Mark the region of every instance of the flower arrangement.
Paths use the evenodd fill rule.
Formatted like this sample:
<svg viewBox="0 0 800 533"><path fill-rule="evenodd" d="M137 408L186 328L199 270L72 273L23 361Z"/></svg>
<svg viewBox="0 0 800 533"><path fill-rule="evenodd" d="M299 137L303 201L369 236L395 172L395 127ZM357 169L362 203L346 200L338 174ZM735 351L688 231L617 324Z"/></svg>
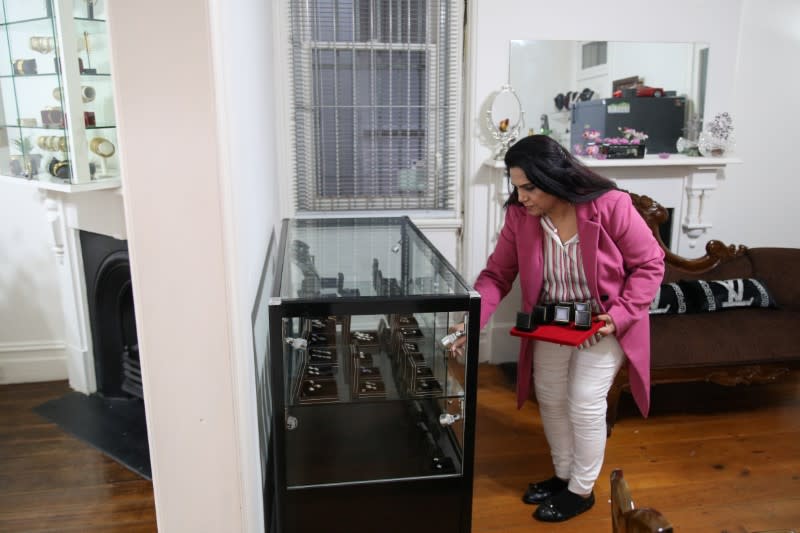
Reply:
<svg viewBox="0 0 800 533"><path fill-rule="evenodd" d="M712 134L716 138L724 140L728 139L733 131L732 119L728 112L725 112L718 114L713 118L708 127L708 132Z"/></svg>
<svg viewBox="0 0 800 533"><path fill-rule="evenodd" d="M597 142L600 138L600 132L595 129L591 129L587 127L582 134L583 139L589 142Z"/></svg>
<svg viewBox="0 0 800 533"><path fill-rule="evenodd" d="M602 137L599 131L587 126L581 135L585 142L585 146L577 144L573 147L573 153L593 157L598 159L631 157L640 158L644 156L644 144L648 138L648 134L629 127L618 127L620 135L615 137Z"/></svg>
<svg viewBox="0 0 800 533"><path fill-rule="evenodd" d="M619 127L620 136L602 138L599 131L595 129L591 129L587 127L582 134L582 138L589 143L617 145L636 145L644 143L648 138L647 134L629 127Z"/></svg>
<svg viewBox="0 0 800 533"><path fill-rule="evenodd" d="M627 144L638 145L644 143L648 138L647 134L629 127L619 127L618 129L622 135L618 137L607 138L603 140L605 144L620 145L629 145Z"/></svg>

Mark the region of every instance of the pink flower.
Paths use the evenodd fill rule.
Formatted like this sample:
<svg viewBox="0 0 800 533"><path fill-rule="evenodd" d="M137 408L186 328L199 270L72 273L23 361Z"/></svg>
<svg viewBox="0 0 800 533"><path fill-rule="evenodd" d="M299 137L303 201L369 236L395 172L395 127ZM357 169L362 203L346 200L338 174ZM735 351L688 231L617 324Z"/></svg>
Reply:
<svg viewBox="0 0 800 533"><path fill-rule="evenodd" d="M592 141L597 140L600 136L600 134L598 130L594 129L585 129L582 135L584 139Z"/></svg>

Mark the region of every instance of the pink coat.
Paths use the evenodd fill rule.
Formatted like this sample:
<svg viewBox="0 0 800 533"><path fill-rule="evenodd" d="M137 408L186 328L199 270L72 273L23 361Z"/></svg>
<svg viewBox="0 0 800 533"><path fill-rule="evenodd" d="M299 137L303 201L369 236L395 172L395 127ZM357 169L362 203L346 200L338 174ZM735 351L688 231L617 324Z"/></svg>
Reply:
<svg viewBox="0 0 800 533"><path fill-rule="evenodd" d="M611 316L616 326L616 336L629 362L629 380L633 396L642 414L647 417L650 400L650 350L649 307L662 282L664 270L664 254L645 222L633 206L629 195L622 191L613 190L592 201L576 205L578 234L585 272L592 295L603 311ZM481 329L485 326L501 300L509 291L518 273L522 291L522 310L530 311L537 302L542 289L543 233L538 216L529 215L522 206L509 206L496 247L474 285L481 296ZM531 341L523 338L518 361L517 398L519 408L529 396L533 352Z"/></svg>

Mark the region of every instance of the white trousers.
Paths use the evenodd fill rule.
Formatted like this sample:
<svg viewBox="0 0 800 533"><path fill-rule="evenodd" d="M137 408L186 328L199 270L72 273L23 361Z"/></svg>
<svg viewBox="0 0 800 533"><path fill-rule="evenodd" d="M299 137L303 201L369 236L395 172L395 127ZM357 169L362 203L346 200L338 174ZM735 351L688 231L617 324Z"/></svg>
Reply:
<svg viewBox="0 0 800 533"><path fill-rule="evenodd" d="M607 393L624 359L624 354L613 334L603 338L595 345L582 349L535 340L533 372L534 385L545 435L549 445L556 475L560 478L569 480L568 488L571 492L585 496L590 494L602 467L607 435L606 425Z"/></svg>

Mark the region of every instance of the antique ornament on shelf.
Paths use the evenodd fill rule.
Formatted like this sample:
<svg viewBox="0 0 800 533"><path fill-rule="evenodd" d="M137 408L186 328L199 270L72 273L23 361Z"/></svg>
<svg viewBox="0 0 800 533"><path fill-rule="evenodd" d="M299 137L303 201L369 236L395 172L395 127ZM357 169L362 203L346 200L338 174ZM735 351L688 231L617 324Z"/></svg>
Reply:
<svg viewBox="0 0 800 533"><path fill-rule="evenodd" d="M733 150L734 144L732 117L726 112L715 115L712 120L700 134L698 140L698 149L703 156L710 157L721 157Z"/></svg>
<svg viewBox="0 0 800 533"><path fill-rule="evenodd" d="M107 160L115 154L116 149L114 144L106 138L100 137L93 137L89 143L89 147L91 151L100 157L100 171L102 175L106 175L108 172Z"/></svg>
<svg viewBox="0 0 800 533"><path fill-rule="evenodd" d="M96 94L96 90L91 86L85 85L87 86L81 86L81 99L83 103L92 102L95 98ZM52 94L55 99L60 102L62 96L61 87L57 87L53 89Z"/></svg>
<svg viewBox="0 0 800 533"><path fill-rule="evenodd" d="M29 46L31 50L38 52L42 54L47 54L54 50L55 46L55 41L53 37L47 36L31 36L29 39Z"/></svg>
<svg viewBox="0 0 800 533"><path fill-rule="evenodd" d="M502 86L501 90L491 98L489 107L486 112L487 127L492 136L498 143L493 155L494 160L503 160L506 152L513 142L517 140L520 131L524 126L524 113L517 93L507 84Z"/></svg>

